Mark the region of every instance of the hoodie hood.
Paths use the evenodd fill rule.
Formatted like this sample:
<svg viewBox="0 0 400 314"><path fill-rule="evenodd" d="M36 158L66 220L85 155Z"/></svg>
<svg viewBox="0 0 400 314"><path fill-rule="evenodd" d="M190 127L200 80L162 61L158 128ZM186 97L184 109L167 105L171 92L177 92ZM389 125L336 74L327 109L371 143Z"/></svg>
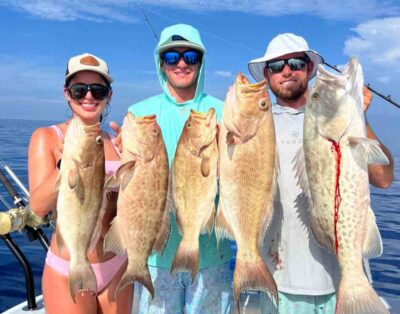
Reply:
<svg viewBox="0 0 400 314"><path fill-rule="evenodd" d="M161 52L173 47L185 46L197 49L203 52L202 61L199 70L196 92L193 99L180 104L181 105L193 102L198 102L203 97L204 85L205 59L206 51L201 39L200 35L197 29L189 25L183 24L177 24L166 28L161 32L160 39L154 53L158 77L159 77L160 83L165 95L171 102L177 104L176 99L172 97L168 88L166 75L161 71L160 64L161 64L160 53ZM185 40L188 43L185 45Z"/></svg>

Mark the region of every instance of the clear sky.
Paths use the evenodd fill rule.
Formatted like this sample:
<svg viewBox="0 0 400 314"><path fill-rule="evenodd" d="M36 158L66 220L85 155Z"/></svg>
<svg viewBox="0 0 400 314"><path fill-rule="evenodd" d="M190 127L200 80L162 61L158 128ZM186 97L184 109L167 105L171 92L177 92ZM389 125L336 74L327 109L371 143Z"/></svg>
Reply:
<svg viewBox="0 0 400 314"><path fill-rule="evenodd" d="M153 54L156 41L139 7L143 9L157 34L165 27L177 23L191 24L200 30L207 51L206 74L206 92L223 99L237 72L243 72L248 76L247 65L248 61L263 55L269 41L280 32L292 32L306 38L311 48L321 53L329 63L336 65L345 64L350 56L357 56L363 65L365 81L400 103L400 1L360 0L240 0L199 1L159 0L138 1L118 0L85 1L81 0L0 0L0 118L62 120L68 118L69 110L63 96L63 81L66 63L69 57L86 52L91 52L107 60L114 78L112 108L109 118L120 122L130 104L161 92L155 69ZM400 110L375 96L369 114L382 118L400 115Z"/></svg>

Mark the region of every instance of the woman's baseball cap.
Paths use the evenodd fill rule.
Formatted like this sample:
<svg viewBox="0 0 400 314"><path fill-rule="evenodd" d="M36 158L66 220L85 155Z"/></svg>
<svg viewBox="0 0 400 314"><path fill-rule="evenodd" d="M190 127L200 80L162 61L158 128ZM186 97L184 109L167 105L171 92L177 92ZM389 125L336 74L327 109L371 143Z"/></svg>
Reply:
<svg viewBox="0 0 400 314"><path fill-rule="evenodd" d="M102 59L92 54L84 53L85 54L78 55L70 58L68 62L65 77L65 82L73 75L78 72L83 71L91 71L96 72L102 75L109 83L113 83L113 79L109 73L109 69L107 63Z"/></svg>

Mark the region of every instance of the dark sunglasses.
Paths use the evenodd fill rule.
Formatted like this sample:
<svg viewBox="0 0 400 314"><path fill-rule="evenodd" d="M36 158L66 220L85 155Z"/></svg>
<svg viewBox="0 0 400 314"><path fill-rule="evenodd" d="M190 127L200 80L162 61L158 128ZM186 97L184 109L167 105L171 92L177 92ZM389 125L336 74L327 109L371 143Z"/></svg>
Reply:
<svg viewBox="0 0 400 314"><path fill-rule="evenodd" d="M292 71L297 71L305 69L307 63L311 60L307 57L296 57L294 58L284 59L280 60L276 60L269 62L266 63L266 68L268 68L271 73L277 73L281 72L284 68L285 64L287 64Z"/></svg>
<svg viewBox="0 0 400 314"><path fill-rule="evenodd" d="M85 97L88 91L90 91L93 97L98 100L104 100L108 95L109 91L109 87L99 84L88 84L79 83L71 85L68 89L69 93L72 99L81 99Z"/></svg>
<svg viewBox="0 0 400 314"><path fill-rule="evenodd" d="M184 62L188 65L194 65L198 64L201 60L202 56L201 52L200 52L193 50L189 50L184 52L172 51L167 51L161 54L161 58L167 65L172 66L178 64L181 58L183 58Z"/></svg>

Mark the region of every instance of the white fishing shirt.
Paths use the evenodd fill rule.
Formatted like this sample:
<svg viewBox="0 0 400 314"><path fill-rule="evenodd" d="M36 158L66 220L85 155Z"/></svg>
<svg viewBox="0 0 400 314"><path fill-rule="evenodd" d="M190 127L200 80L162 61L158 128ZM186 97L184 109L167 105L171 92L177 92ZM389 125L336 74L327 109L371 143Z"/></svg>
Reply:
<svg viewBox="0 0 400 314"><path fill-rule="evenodd" d="M302 191L298 186L293 163L296 154L303 144L303 126L305 106L295 109L274 105L272 109L275 126L277 148L279 161L278 190L274 208L274 215L266 235L263 251L263 255L276 281L279 291L292 294L305 295L322 295L335 292L340 278L338 263L335 256L317 244L312 234L307 206ZM369 266L366 271L369 273Z"/></svg>

